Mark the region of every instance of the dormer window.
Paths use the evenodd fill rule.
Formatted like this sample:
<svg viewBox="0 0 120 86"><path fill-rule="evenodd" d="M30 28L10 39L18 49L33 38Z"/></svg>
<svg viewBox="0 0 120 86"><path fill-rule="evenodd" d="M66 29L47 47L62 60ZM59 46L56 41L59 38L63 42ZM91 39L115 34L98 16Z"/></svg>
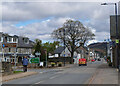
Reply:
<svg viewBox="0 0 120 86"><path fill-rule="evenodd" d="M29 39L25 38L24 37L24 42L25 44L29 44Z"/></svg>

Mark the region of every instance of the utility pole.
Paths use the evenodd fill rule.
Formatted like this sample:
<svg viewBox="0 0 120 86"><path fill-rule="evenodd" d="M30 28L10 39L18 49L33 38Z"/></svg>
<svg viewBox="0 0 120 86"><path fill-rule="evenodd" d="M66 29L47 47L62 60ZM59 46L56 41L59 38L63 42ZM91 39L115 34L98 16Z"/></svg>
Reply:
<svg viewBox="0 0 120 86"><path fill-rule="evenodd" d="M47 49L45 49L46 59L46 68L47 66Z"/></svg>
<svg viewBox="0 0 120 86"><path fill-rule="evenodd" d="M64 29L64 67L65 65L65 27Z"/></svg>

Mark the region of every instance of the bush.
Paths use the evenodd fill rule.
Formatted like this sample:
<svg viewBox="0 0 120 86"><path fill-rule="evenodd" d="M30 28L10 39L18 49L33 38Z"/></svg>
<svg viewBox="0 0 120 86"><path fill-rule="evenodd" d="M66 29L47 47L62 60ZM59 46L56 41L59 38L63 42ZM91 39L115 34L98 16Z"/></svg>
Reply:
<svg viewBox="0 0 120 86"><path fill-rule="evenodd" d="M107 63L110 65L108 66L112 66L112 63L111 62Z"/></svg>
<svg viewBox="0 0 120 86"><path fill-rule="evenodd" d="M53 62L51 62L51 66L54 67L55 65L55 63Z"/></svg>
<svg viewBox="0 0 120 86"><path fill-rule="evenodd" d="M59 62L58 65L58 67L61 67L62 66L62 62Z"/></svg>
<svg viewBox="0 0 120 86"><path fill-rule="evenodd" d="M110 63L111 61L110 57L107 57L107 63Z"/></svg>

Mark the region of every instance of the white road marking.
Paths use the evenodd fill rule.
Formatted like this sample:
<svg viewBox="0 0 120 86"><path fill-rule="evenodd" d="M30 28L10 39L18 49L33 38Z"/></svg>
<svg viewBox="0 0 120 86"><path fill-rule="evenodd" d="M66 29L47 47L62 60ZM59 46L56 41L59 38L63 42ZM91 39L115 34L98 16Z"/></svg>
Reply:
<svg viewBox="0 0 120 86"><path fill-rule="evenodd" d="M44 72L40 72L38 73L42 73Z"/></svg>
<svg viewBox="0 0 120 86"><path fill-rule="evenodd" d="M41 81L34 84L39 84L44 81Z"/></svg>
<svg viewBox="0 0 120 86"><path fill-rule="evenodd" d="M58 76L52 76L54 77L50 77L49 79L53 79L57 77Z"/></svg>

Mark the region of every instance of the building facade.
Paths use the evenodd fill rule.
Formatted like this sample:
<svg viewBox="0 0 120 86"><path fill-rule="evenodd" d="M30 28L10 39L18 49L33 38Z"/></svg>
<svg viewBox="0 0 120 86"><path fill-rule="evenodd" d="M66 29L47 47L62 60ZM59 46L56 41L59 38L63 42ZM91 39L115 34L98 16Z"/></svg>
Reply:
<svg viewBox="0 0 120 86"><path fill-rule="evenodd" d="M16 60L16 63L20 63L21 65L22 61L22 60L24 56L28 56L32 54L33 52L33 45L34 43L33 42L28 39L30 38L18 36L17 35L11 36L7 34L0 32L0 61L10 62L14 64ZM16 44L16 47L8 47L10 46L6 47L3 47L4 44Z"/></svg>

